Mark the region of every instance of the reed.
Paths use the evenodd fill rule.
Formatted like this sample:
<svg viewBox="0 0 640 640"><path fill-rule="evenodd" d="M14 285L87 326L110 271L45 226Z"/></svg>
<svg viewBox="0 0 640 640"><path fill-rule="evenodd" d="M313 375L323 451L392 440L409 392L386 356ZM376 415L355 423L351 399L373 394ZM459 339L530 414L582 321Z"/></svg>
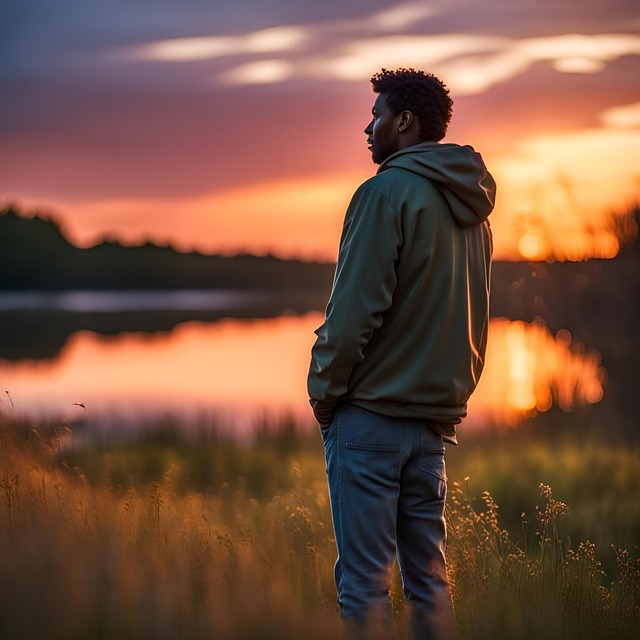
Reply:
<svg viewBox="0 0 640 640"><path fill-rule="evenodd" d="M73 436L65 429L39 429L5 420L0 427L0 638L31 638L334 638L340 635L332 573L335 551L322 455L316 438L261 434L258 445L249 446L210 436L191 441L179 436L143 435L136 441L72 447ZM500 509L489 492L476 496L464 480L450 485L448 510L450 571L460 638L632 638L640 623L640 563L633 553L616 549L617 569L606 576L592 543L569 544L562 531L567 506L555 497L548 485L542 485L539 504L516 537L502 526ZM396 567L392 591L398 638L404 636L403 601Z"/></svg>

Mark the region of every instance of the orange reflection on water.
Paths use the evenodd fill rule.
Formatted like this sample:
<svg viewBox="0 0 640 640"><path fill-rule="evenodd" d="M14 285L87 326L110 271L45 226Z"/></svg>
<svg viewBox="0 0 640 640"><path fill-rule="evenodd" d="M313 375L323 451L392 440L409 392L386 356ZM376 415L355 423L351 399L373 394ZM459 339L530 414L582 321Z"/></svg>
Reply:
<svg viewBox="0 0 640 640"><path fill-rule="evenodd" d="M306 377L314 329L322 322L320 313L300 317L285 317L263 320L225 320L214 324L184 323L168 334L123 334L108 338L88 332L77 333L68 341L58 359L48 363L24 362L13 364L0 362L0 379L15 401L14 410L25 414L48 413L74 418L80 414L75 402L85 404L87 417L111 413L140 416L169 411L179 418L191 419L201 409L211 408L228 418L232 413L235 421L244 424L265 412L288 413L311 420L311 411L306 398Z"/></svg>
<svg viewBox="0 0 640 640"><path fill-rule="evenodd" d="M554 403L565 411L570 411L577 405L598 403L603 397L604 370L601 365L598 352L587 352L582 344L573 344L569 331L561 330L555 337L542 322L528 323L495 318L490 324L489 343L485 369L475 394L469 404L469 424L504 424L516 426L522 419L549 410Z"/></svg>
<svg viewBox="0 0 640 640"><path fill-rule="evenodd" d="M276 416L289 413L305 424L314 425L306 394L306 378L315 328L323 321L320 312L302 316L255 320L227 320L213 324L185 323L168 334L123 334L108 338L88 332L74 334L55 361L40 363L26 360L18 363L0 362L1 389L0 410L25 416L47 413L73 420L78 417L91 419L107 413L136 418L169 412L188 423L204 408L221 414L232 428L247 429L266 412ZM568 411L577 404L598 402L602 396L603 371L597 355L573 344L567 330L553 336L544 325L498 319L491 322L486 366L480 384L470 403L465 426L516 425L521 419L549 409L553 403ZM75 403L85 404L86 411Z"/></svg>

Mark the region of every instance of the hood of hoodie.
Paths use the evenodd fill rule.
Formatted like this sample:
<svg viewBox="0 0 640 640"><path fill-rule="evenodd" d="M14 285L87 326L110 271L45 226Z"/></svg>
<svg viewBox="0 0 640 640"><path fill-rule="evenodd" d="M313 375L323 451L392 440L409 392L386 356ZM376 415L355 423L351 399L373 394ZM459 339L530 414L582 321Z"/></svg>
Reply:
<svg viewBox="0 0 640 640"><path fill-rule="evenodd" d="M496 188L495 181L487 169L480 155L470 146L462 146L452 143L440 143L426 142L400 150L388 158L379 166L378 174L390 168L401 168L415 173L435 182L441 187L441 191L449 206L453 216L461 226L469 226L482 223L489 215L494 208Z"/></svg>

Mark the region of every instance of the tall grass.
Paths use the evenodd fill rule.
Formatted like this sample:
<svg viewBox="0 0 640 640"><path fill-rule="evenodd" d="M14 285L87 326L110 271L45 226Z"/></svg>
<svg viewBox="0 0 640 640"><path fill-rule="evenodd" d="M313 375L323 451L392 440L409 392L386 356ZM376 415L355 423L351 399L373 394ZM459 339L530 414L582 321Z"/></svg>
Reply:
<svg viewBox="0 0 640 640"><path fill-rule="evenodd" d="M334 638L340 635L332 574L335 550L321 449L315 438L263 434L250 448L211 436L190 442L175 432L143 435L135 441L71 448L72 436L64 430L41 430L5 421L0 429L0 638ZM617 549L617 568L605 576L593 543L567 543L562 530L567 507L543 484L537 510L518 536L502 527L498 506L489 492L474 498L471 489L479 480L451 482L448 508L450 569L460 638L632 638L640 622L640 564L633 554ZM392 593L398 637L404 637L402 591L396 567ZM453 466L465 468L462 457Z"/></svg>
<svg viewBox="0 0 640 640"><path fill-rule="evenodd" d="M456 600L456 612L461 637L480 638L636 638L640 617L640 561L625 550L616 550L619 573L614 581L607 578L597 557L595 544L585 541L567 550L561 531L561 522L568 509L567 505L555 498L549 485L540 485L540 504L535 511L535 527L532 539L526 537L527 522L523 520L524 535L519 543L514 542L508 531L502 528L498 514L499 507L487 491L481 496L484 509L478 510L467 493L456 482L451 493L448 511L450 571Z"/></svg>

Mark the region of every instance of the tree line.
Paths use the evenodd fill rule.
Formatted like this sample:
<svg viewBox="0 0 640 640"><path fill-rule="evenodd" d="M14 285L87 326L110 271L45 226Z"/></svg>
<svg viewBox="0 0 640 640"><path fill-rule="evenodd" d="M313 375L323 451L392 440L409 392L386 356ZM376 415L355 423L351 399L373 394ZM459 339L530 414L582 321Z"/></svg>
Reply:
<svg viewBox="0 0 640 640"><path fill-rule="evenodd" d="M179 252L171 247L159 246L148 242L139 246L123 246L118 243L106 241L89 248L79 248L70 243L55 220L25 215L12 206L0 211L0 291L35 290L45 291L79 289L216 289L267 290L308 288L326 290L331 281L333 264L280 259L271 255L259 256L244 254L229 256Z"/></svg>

